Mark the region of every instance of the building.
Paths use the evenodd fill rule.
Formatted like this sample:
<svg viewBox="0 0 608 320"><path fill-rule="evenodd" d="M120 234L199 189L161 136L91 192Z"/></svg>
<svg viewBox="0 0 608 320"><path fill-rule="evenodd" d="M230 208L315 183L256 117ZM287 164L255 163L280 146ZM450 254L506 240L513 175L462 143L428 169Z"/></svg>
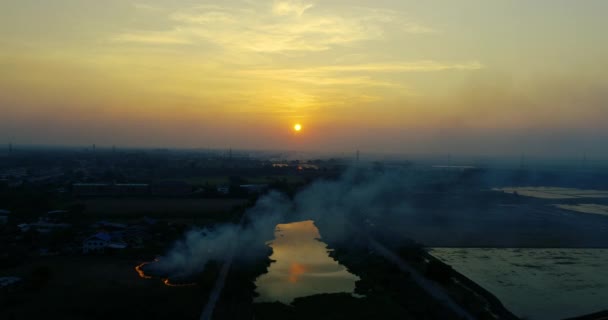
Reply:
<svg viewBox="0 0 608 320"><path fill-rule="evenodd" d="M11 213L10 211L6 210L0 210L0 225L8 223L9 217Z"/></svg>
<svg viewBox="0 0 608 320"><path fill-rule="evenodd" d="M109 234L100 232L88 238L83 241L83 253L87 254L88 253L103 253L110 243L111 237Z"/></svg>
<svg viewBox="0 0 608 320"><path fill-rule="evenodd" d="M83 241L83 246L82 246L84 254L93 253L104 253L109 250L119 250L124 249L128 246L122 239L123 232L115 232L109 233L103 232L99 232Z"/></svg>

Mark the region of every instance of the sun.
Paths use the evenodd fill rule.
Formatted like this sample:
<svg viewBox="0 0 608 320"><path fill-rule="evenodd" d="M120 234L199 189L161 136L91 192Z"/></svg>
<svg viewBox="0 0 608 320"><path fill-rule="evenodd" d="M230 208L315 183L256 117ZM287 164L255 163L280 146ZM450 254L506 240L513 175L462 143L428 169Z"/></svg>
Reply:
<svg viewBox="0 0 608 320"><path fill-rule="evenodd" d="M298 123L293 126L295 127L293 127L296 132L298 132L302 130L302 125Z"/></svg>

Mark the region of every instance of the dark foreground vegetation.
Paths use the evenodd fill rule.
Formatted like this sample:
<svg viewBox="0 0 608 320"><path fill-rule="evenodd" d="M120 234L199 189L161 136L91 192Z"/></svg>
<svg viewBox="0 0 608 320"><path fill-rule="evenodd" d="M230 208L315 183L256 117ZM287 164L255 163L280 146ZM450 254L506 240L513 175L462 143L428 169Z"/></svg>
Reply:
<svg viewBox="0 0 608 320"><path fill-rule="evenodd" d="M43 318L84 319L128 318L135 319L198 319L218 278L221 261L212 261L202 273L183 283L164 284L162 278L142 278L134 267L166 253L187 230L227 223L239 223L248 208L269 190L276 190L290 197L314 181L336 179L352 162L347 159L296 161L277 160L271 156L252 157L238 154L128 150L120 151L64 150L52 151L20 151L0 158L0 209L4 218L0 227L0 278L7 279L0 291L0 319L39 319ZM332 257L362 279L356 285L356 294L325 294L298 298L289 305L278 303L255 303L255 279L266 271L272 261L265 259L233 264L214 313L214 319L392 319L458 319L457 315L420 286L413 277L380 254L368 241L373 238L384 244L418 274L441 287L443 291L469 314L478 319L514 319L493 295L426 253L418 242L436 246L608 246L607 238L600 233L608 226L608 217L568 212L553 207L555 200L537 199L490 190L496 186L553 184L558 186L605 188L605 171L575 171L562 175L553 170L526 170L519 168L492 170L483 168L437 169L404 161L371 164L377 171L390 170L395 167L413 169L427 181L413 190L394 190L410 203L412 211L419 213L415 226L387 224L382 221L355 220L351 238L341 242L323 234L324 221L315 221L328 245L333 248ZM562 200L568 204L586 203L587 198ZM386 234L400 234L399 239L385 239ZM594 199L594 203L606 204L606 199ZM269 250L263 242L259 250Z"/></svg>

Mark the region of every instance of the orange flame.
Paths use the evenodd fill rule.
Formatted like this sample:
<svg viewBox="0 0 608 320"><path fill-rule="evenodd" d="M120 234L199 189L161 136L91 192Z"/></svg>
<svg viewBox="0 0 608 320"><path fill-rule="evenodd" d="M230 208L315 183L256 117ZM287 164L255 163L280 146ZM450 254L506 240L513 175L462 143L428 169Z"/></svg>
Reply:
<svg viewBox="0 0 608 320"><path fill-rule="evenodd" d="M191 283L179 284L175 284L171 283L169 279L167 278L168 279L164 279L163 282L166 286L175 287L187 287L196 285L196 283Z"/></svg>
<svg viewBox="0 0 608 320"><path fill-rule="evenodd" d="M144 279L151 279L154 277L146 275L142 268L144 266L153 262L145 262L136 266L135 269L139 276L140 277ZM167 286L174 287L180 287L193 286L197 284L195 283L175 284L171 283L169 279L165 278L166 279L162 279L164 284ZM158 259L155 259L154 262L158 262Z"/></svg>
<svg viewBox="0 0 608 320"><path fill-rule="evenodd" d="M135 269L139 276L144 279L151 279L152 277L145 274L145 273L142 269L142 267L150 263L151 262L145 262L136 266Z"/></svg>

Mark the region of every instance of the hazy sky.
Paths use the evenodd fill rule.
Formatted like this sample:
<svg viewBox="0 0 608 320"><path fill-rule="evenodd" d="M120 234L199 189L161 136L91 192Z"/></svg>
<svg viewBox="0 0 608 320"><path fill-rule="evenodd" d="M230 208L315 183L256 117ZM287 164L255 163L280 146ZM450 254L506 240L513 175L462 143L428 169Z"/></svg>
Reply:
<svg viewBox="0 0 608 320"><path fill-rule="evenodd" d="M277 1L231 0L216 1L186 0L1 0L0 11L0 140L41 144L84 144L142 146L219 147L333 151L362 150L412 153L429 152L517 153L606 154L605 140L608 136L608 19L608 1L523 0L519 1L463 0L457 1L357 0ZM291 128L298 121L305 128L296 135Z"/></svg>

